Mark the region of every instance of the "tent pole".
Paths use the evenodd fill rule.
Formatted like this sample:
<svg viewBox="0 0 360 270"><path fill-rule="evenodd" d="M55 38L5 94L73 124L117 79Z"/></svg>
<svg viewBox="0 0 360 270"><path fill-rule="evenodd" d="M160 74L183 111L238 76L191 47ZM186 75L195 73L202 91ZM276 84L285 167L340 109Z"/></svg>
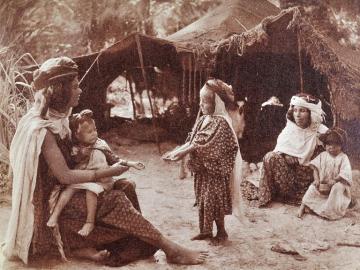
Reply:
<svg viewBox="0 0 360 270"><path fill-rule="evenodd" d="M301 52L302 47L301 46L301 42L299 32L299 28L297 28L297 35L298 51L298 59L299 69L300 85L300 92L302 93L304 92L303 79L302 61Z"/></svg>
<svg viewBox="0 0 360 270"><path fill-rule="evenodd" d="M189 74L188 91L187 95L188 105L191 106L192 102L191 98L192 94L192 80L191 82L192 76L192 58L190 54L189 56Z"/></svg>
<svg viewBox="0 0 360 270"><path fill-rule="evenodd" d="M183 107L186 103L186 102L185 99L186 101L185 85L186 74L185 73L185 65L182 61L182 94L181 98Z"/></svg>
<svg viewBox="0 0 360 270"><path fill-rule="evenodd" d="M133 117L135 121L136 119L136 108L134 98L134 94L132 84L132 80L131 75L126 73L126 78L129 84L130 94L131 95L131 99L133 110Z"/></svg>
<svg viewBox="0 0 360 270"><path fill-rule="evenodd" d="M156 129L155 119L153 107L152 102L149 91L146 73L143 60L143 57L139 35L135 35L135 39L136 41L139 58L145 85L147 92L148 97L151 111L152 117L152 122L156 141L159 153L160 154L161 154L160 145L158 135Z"/></svg>
<svg viewBox="0 0 360 270"><path fill-rule="evenodd" d="M192 103L192 107L194 107L194 105L196 102L196 79L197 65L194 60L194 70L193 83L194 81L193 86L193 90Z"/></svg>

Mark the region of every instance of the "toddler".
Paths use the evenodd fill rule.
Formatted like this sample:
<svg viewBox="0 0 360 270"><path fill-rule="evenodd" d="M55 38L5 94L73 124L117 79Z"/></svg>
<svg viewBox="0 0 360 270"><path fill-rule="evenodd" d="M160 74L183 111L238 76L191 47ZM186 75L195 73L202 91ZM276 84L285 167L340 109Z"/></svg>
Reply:
<svg viewBox="0 0 360 270"><path fill-rule="evenodd" d="M141 170L146 167L140 162L120 160L111 150L107 143L103 140L99 139L92 111L88 110L83 110L82 112L73 115L70 119L70 127L72 134L72 138L74 145L72 149L72 155L73 159L76 163L75 169L99 169L108 167L109 163L113 164L118 162L124 166L124 173L130 167ZM94 228L97 203L97 195L106 190L112 190L114 183L114 179L110 177L100 179L95 183L92 182L68 185L60 194L58 198L54 199L55 203L51 203L51 215L47 223L48 227L55 227L58 221L58 217L75 192L80 189L85 189L86 193L87 215L86 222L78 233L83 236L87 236ZM57 192L53 191L51 198Z"/></svg>

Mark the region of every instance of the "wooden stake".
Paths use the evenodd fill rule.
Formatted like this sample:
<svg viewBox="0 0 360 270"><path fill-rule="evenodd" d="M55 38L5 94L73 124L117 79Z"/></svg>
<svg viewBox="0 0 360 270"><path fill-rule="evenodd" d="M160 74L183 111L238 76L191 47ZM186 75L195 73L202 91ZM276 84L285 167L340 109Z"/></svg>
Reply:
<svg viewBox="0 0 360 270"><path fill-rule="evenodd" d="M192 83L191 79L192 75L192 59L190 54L188 58L189 59L188 66L189 69L188 74L189 78L188 85L188 91L187 95L188 105L191 106L192 100L191 95L192 97Z"/></svg>
<svg viewBox="0 0 360 270"><path fill-rule="evenodd" d="M152 121L155 137L156 142L158 147L159 154L161 154L160 145L156 128L154 112L152 102L149 91L146 73L143 60L143 56L141 46L139 35L135 35L135 39L136 41L139 58L141 66L142 74L144 79L145 87L147 91L148 98L149 100L152 117Z"/></svg>
<svg viewBox="0 0 360 270"><path fill-rule="evenodd" d="M297 27L297 35L298 51L298 59L299 69L300 85L300 92L302 93L304 92L303 79L302 61L301 52L302 47L301 46L301 42L299 33L299 29Z"/></svg>
<svg viewBox="0 0 360 270"><path fill-rule="evenodd" d="M126 77L128 84L129 82L129 87L130 91L132 104L133 110L133 116L134 120L138 119L136 117L136 108L134 98L134 94L132 84L132 79L130 74L129 76L126 72Z"/></svg>

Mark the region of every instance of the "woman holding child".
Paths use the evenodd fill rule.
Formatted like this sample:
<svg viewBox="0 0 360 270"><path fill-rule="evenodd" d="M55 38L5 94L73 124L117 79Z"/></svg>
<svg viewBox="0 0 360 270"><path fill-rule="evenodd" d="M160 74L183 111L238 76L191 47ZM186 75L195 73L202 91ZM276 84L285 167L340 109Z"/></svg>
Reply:
<svg viewBox="0 0 360 270"><path fill-rule="evenodd" d="M78 233L85 223L87 215L86 192L73 192L62 210L57 226L56 219L49 223L50 212L49 199L54 187L91 182L97 182L101 179L119 175L128 169L122 161L111 166L94 169L74 169L74 163L70 156L72 146L68 120L72 107L77 106L81 92L79 86L77 65L70 58L60 57L47 60L34 74L35 105L20 121L10 149L10 161L14 173L13 182L12 209L3 251L7 258L18 257L25 263L31 260L62 248L62 241L66 255L101 261L109 265L117 266L151 256L160 248L164 251L169 262L181 264L202 264L208 255L204 252L187 249L171 241L162 234L147 220L142 216L138 204L134 184L126 180L117 181L112 189L100 193L96 199L96 208L95 227L86 237ZM53 230L61 234L61 239L54 239Z"/></svg>

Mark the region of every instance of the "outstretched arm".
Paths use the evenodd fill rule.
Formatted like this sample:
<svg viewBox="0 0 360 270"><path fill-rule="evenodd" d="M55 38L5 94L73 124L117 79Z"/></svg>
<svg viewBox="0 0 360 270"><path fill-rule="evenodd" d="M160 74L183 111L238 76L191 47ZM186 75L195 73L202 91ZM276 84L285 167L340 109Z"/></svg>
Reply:
<svg viewBox="0 0 360 270"><path fill-rule="evenodd" d="M191 152L195 150L195 146L192 144L188 142L189 143L186 143L179 148L172 152L169 157L170 160L177 161L181 159L185 156Z"/></svg>
<svg viewBox="0 0 360 270"><path fill-rule="evenodd" d="M105 177L115 176L121 174L129 168L116 164L111 167L105 169L93 170L72 170L68 167L64 157L57 144L56 140L54 136L51 132L47 132L42 147L42 153L46 162L54 175L60 183L65 184L71 184L89 182Z"/></svg>

